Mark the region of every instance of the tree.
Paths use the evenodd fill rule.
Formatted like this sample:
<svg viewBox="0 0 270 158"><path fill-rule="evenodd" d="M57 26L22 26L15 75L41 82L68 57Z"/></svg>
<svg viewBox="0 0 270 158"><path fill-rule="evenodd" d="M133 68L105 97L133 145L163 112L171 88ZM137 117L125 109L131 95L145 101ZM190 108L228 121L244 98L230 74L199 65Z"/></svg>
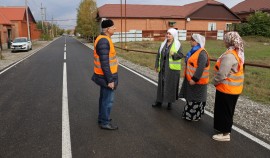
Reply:
<svg viewBox="0 0 270 158"><path fill-rule="evenodd" d="M77 21L76 32L81 34L83 37L88 39L91 37L96 37L98 33L98 25L96 21L96 17L97 11L96 3L92 0L82 0L79 6L79 8L77 8Z"/></svg>
<svg viewBox="0 0 270 158"><path fill-rule="evenodd" d="M251 35L256 35L261 36L270 37L270 18L269 14L265 12L258 11L248 17L247 19L247 23L239 24L237 28L237 29L242 36Z"/></svg>

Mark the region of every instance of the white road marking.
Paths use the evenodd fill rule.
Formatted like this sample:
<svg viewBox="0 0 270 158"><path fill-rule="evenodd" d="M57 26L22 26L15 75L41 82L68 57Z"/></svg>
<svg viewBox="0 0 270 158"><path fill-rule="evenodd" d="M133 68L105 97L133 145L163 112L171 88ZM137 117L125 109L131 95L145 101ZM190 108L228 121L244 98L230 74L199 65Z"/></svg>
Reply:
<svg viewBox="0 0 270 158"><path fill-rule="evenodd" d="M270 149L270 144L267 144L267 143L252 135L237 127L233 125L232 128L233 129L239 133L245 136L255 142L268 149L269 151ZM158 84L155 82L146 77L131 69L121 64L119 64L119 65L128 70L139 76L153 84L157 86ZM205 110L205 114L206 114L213 118L215 116L212 113ZM184 99L180 99L184 101L186 100Z"/></svg>
<svg viewBox="0 0 270 158"><path fill-rule="evenodd" d="M63 69L63 82L62 107L62 158L72 158L71 146L70 131L69 115L68 104L68 100L67 83L67 77L66 62L64 62Z"/></svg>
<svg viewBox="0 0 270 158"><path fill-rule="evenodd" d="M64 60L66 60L66 52L64 52Z"/></svg>

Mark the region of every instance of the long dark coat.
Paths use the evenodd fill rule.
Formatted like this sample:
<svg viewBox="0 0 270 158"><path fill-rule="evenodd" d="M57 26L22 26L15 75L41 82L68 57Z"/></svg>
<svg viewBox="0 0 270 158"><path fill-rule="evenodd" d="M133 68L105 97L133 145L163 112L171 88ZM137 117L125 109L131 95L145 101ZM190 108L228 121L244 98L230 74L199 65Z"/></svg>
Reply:
<svg viewBox="0 0 270 158"><path fill-rule="evenodd" d="M158 48L163 50L161 51L163 52L157 54L156 58L155 67L157 70L159 63L159 59L161 55L160 67L160 71L158 75L158 82L157 95L156 102L165 103L170 103L175 102L178 98L179 85L180 77L180 71L176 70L171 70L169 67L169 54L172 44L168 46L165 44L163 48ZM172 56L173 60L178 60L182 58L183 58L182 47L180 47L180 48L177 53L176 53Z"/></svg>
<svg viewBox="0 0 270 158"><path fill-rule="evenodd" d="M206 102L207 98L207 85L209 84L203 85L196 84L191 86L185 76L180 92L179 97L180 98L184 98L187 100L185 101L194 102ZM201 52L198 58L198 67L193 77L200 79L202 75L204 69L208 64L208 56L205 51L201 51Z"/></svg>

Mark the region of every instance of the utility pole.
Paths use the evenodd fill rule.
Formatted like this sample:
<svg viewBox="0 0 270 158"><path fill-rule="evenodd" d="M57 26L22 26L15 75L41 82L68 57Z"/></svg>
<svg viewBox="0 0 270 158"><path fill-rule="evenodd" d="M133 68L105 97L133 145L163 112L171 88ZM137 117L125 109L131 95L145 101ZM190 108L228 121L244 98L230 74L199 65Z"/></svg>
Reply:
<svg viewBox="0 0 270 158"><path fill-rule="evenodd" d="M127 28L126 15L126 0L125 1L125 7L124 5L125 9L125 49L127 49L127 43L126 45L127 41Z"/></svg>
<svg viewBox="0 0 270 158"><path fill-rule="evenodd" d="M54 28L53 19L53 15L52 17L51 27L52 33L52 38L54 38Z"/></svg>
<svg viewBox="0 0 270 158"><path fill-rule="evenodd" d="M42 32L44 32L44 25L43 27L44 23L43 25L44 21L44 13L43 9L45 8L42 7L42 3L41 2L41 6L40 10L41 8L41 12L42 26Z"/></svg>
<svg viewBox="0 0 270 158"><path fill-rule="evenodd" d="M29 23L28 10L27 0L25 0L26 16L27 16L26 19L27 17L27 22L28 36L28 40L30 40L30 32Z"/></svg>
<svg viewBox="0 0 270 158"><path fill-rule="evenodd" d="M45 12L45 16L46 26L46 33L49 34L48 31L48 23L46 19L46 8L44 8Z"/></svg>

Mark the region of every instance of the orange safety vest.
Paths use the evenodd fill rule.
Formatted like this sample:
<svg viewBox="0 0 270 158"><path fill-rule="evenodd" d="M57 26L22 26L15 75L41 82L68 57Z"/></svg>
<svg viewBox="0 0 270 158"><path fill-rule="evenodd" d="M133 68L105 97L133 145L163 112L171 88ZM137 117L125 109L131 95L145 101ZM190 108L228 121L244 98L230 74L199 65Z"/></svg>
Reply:
<svg viewBox="0 0 270 158"><path fill-rule="evenodd" d="M96 51L96 46L98 42L101 38L106 38L109 42L110 46L109 59L110 69L112 74L113 74L117 73L118 67L118 63L116 55L116 53L113 42L112 42L111 38L107 37L109 36L103 35L99 35L96 40L94 44L94 72L95 74L104 75L104 74L101 68L101 64L100 61L99 56Z"/></svg>
<svg viewBox="0 0 270 158"><path fill-rule="evenodd" d="M201 48L199 49L188 59L185 70L185 77L186 77L188 81L190 81L196 71L198 67L198 60L200 53L202 50L206 51L205 49ZM208 84L209 80L209 76L210 62L209 56L207 52L206 53L208 57L208 62L206 67L205 67L201 77L198 82L195 83L197 84L199 84L203 85Z"/></svg>
<svg viewBox="0 0 270 158"><path fill-rule="evenodd" d="M217 90L226 94L232 94L236 95L237 94L241 94L243 89L244 77L243 65L244 64L240 65L240 60L238 56L236 51L234 50L228 50L225 54L231 53L234 55L238 62L238 69L239 71L235 73L236 72L231 72L227 77L225 80L223 80L220 84L216 85L216 88ZM222 58L220 58L215 65L214 69L215 71L215 75L216 75L220 68L220 65L222 61Z"/></svg>

